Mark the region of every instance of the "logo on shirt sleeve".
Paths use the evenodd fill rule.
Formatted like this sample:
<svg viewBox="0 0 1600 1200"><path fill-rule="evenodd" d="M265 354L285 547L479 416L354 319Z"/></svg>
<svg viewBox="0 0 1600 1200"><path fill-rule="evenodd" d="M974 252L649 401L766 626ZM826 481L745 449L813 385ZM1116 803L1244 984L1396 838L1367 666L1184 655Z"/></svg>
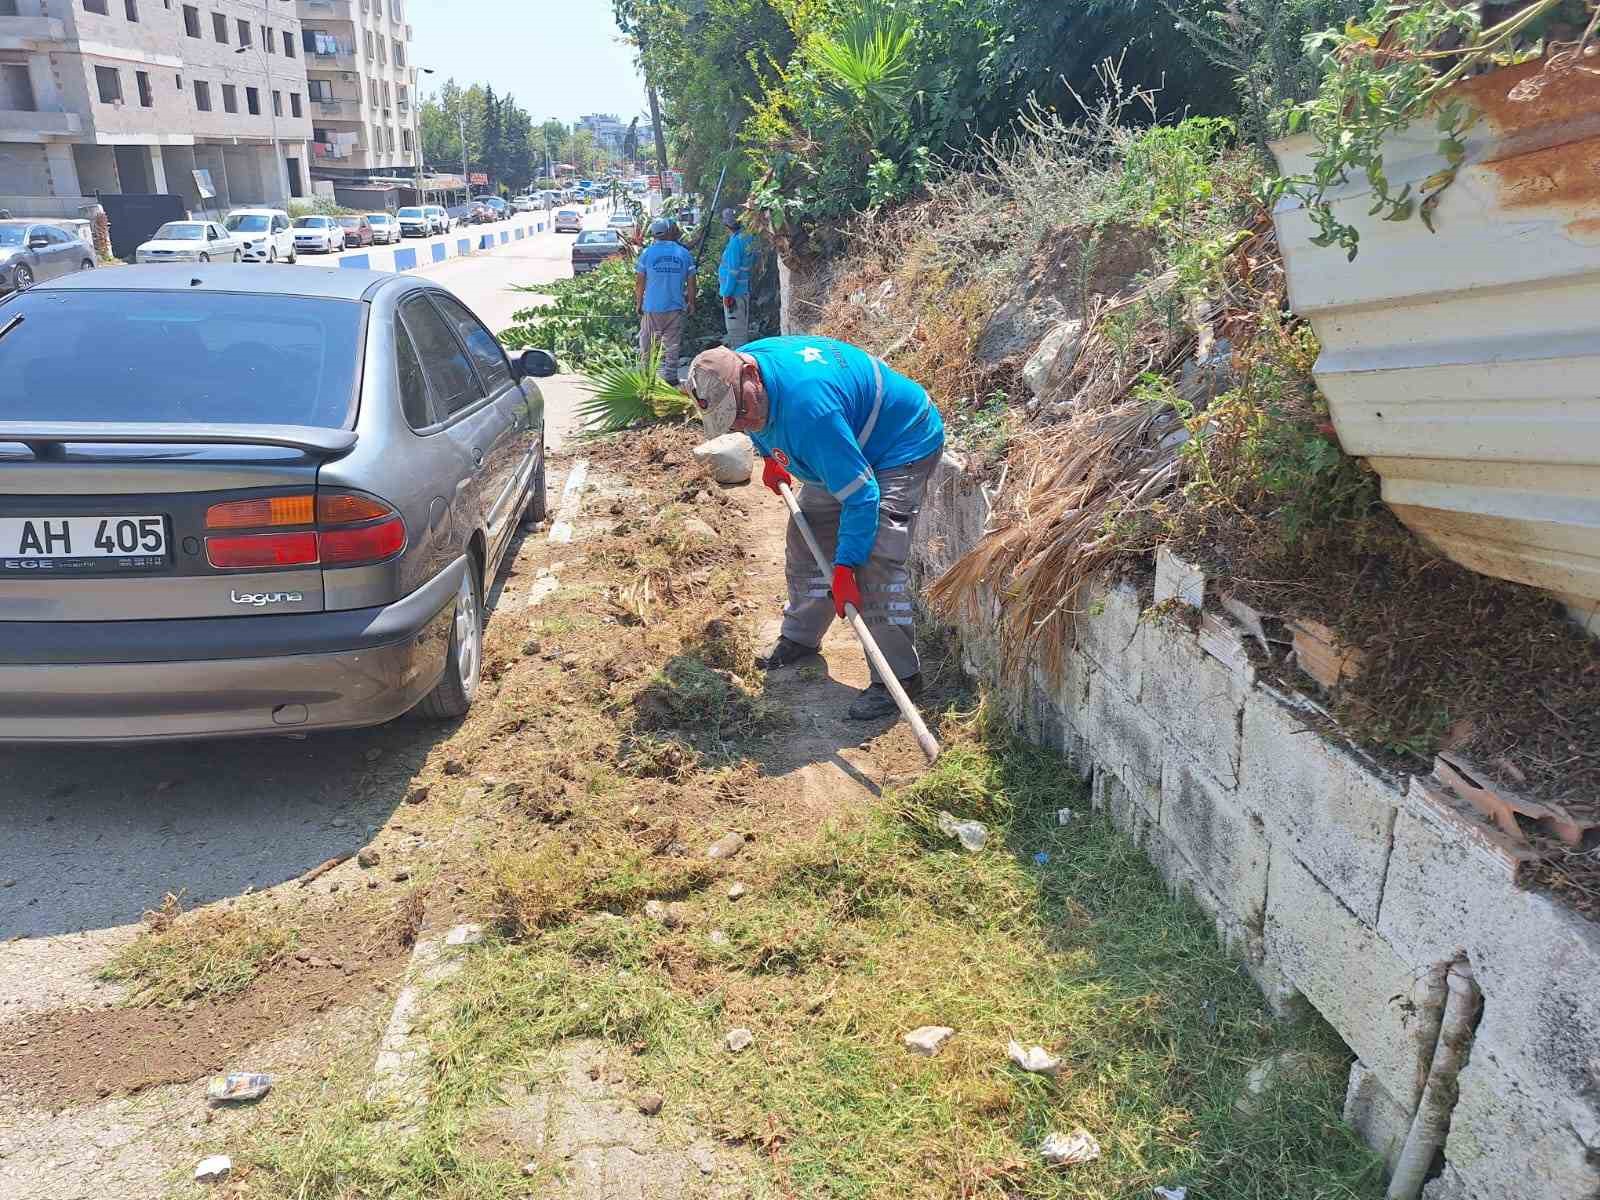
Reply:
<svg viewBox="0 0 1600 1200"><path fill-rule="evenodd" d="M824 354L821 348L813 346L807 346L797 352L804 362L808 364L822 362L824 358Z"/></svg>

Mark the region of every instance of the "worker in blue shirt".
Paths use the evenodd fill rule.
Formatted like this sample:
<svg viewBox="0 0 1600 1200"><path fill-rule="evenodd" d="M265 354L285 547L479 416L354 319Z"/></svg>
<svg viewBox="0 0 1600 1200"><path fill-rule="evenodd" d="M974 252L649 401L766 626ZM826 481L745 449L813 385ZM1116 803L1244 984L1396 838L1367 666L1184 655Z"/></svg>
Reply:
<svg viewBox="0 0 1600 1200"><path fill-rule="evenodd" d="M727 333L725 344L734 350L741 347L750 339L751 303L751 279L757 251L754 236L742 231L735 209L725 208L720 217L731 233L719 264L719 293L722 299Z"/></svg>
<svg viewBox="0 0 1600 1200"><path fill-rule="evenodd" d="M679 350L687 315L693 314L695 262L692 255L679 243L680 229L669 217L652 220L649 231L654 241L639 255L636 265L635 294L636 306L641 318L638 341L642 364L648 364L653 346L659 344L662 350L661 373L669 383L676 384L679 376Z"/></svg>
<svg viewBox="0 0 1600 1200"><path fill-rule="evenodd" d="M769 671L816 654L830 623L850 602L860 611L893 670L911 697L921 692L922 680L913 634L913 612L907 563L915 524L929 478L943 455L944 431L941 416L922 387L855 346L827 337L796 336L761 339L736 350L718 346L694 358L686 382L711 437L738 430L747 433L764 460L763 483L778 495L780 484L800 482L797 502L825 554L833 554L833 579L823 578L793 518L785 541L788 600L779 639L756 658ZM869 720L896 713L895 702L873 668L873 684L859 694L847 712L851 719Z"/></svg>

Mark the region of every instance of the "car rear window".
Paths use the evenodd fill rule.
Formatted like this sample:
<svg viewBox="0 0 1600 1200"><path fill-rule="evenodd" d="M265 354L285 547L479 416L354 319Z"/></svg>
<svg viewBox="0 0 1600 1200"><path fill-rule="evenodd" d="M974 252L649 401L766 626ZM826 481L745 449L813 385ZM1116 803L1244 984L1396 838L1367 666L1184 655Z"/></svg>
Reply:
<svg viewBox="0 0 1600 1200"><path fill-rule="evenodd" d="M23 317L0 341L0 420L284 424L346 429L353 416L365 306L357 302L311 297L205 292L145 292L76 290L28 292L0 307L0 324Z"/></svg>
<svg viewBox="0 0 1600 1200"><path fill-rule="evenodd" d="M599 243L610 245L620 245L620 239L617 234L611 231L584 231L579 235L575 244L580 245L586 245Z"/></svg>

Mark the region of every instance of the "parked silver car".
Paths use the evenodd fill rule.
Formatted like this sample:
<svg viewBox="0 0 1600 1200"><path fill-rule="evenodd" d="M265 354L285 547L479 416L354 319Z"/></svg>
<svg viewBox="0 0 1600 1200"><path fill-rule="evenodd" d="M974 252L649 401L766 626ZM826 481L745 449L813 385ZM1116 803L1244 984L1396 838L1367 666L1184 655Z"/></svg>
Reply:
<svg viewBox="0 0 1600 1200"><path fill-rule="evenodd" d="M555 360L537 349L510 359L489 331L456 297L422 278L354 270L263 273L245 266L134 267L67 278L0 300L0 741L111 741L293 732L380 723L414 708L436 719L464 714L478 689L485 593L522 517L539 519L545 510L544 402L534 377L555 373Z"/></svg>
<svg viewBox="0 0 1600 1200"><path fill-rule="evenodd" d="M77 237L59 227L48 223L23 220L0 220L0 291L25 291L36 283L95 267L95 258L92 248Z"/></svg>

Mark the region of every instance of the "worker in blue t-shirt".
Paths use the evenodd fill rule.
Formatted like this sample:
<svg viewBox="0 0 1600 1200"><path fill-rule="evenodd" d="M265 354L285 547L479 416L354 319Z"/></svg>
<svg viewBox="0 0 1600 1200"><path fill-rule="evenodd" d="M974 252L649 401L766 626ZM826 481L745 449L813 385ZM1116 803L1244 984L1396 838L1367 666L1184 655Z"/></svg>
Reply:
<svg viewBox="0 0 1600 1200"><path fill-rule="evenodd" d="M636 307L640 315L639 348L642 362L647 365L654 345L659 344L662 350L661 373L668 382L676 384L679 376L679 349L687 315L693 315L695 260L679 242L680 232L674 220L662 217L652 221L649 231L654 241L639 256L636 266L635 291Z"/></svg>
<svg viewBox="0 0 1600 1200"><path fill-rule="evenodd" d="M723 303L727 335L724 344L733 349L741 348L750 338L752 274L757 252L754 235L742 231L735 209L725 208L720 217L731 233L719 265L719 292Z"/></svg>
<svg viewBox="0 0 1600 1200"><path fill-rule="evenodd" d="M786 545L787 603L780 637L756 659L769 670L815 655L832 620L850 603L860 611L894 672L912 697L921 691L920 665L913 637L913 611L907 562L915 524L927 483L943 452L944 432L941 416L921 386L854 345L823 337L797 336L760 339L736 351L718 346L695 357L687 383L711 437L738 430L747 433L764 460L763 483L773 491L799 480L798 504L825 554L833 555L833 580L822 577L797 525L791 518ZM868 720L896 713L895 702L873 669L873 682L849 707L851 719Z"/></svg>

